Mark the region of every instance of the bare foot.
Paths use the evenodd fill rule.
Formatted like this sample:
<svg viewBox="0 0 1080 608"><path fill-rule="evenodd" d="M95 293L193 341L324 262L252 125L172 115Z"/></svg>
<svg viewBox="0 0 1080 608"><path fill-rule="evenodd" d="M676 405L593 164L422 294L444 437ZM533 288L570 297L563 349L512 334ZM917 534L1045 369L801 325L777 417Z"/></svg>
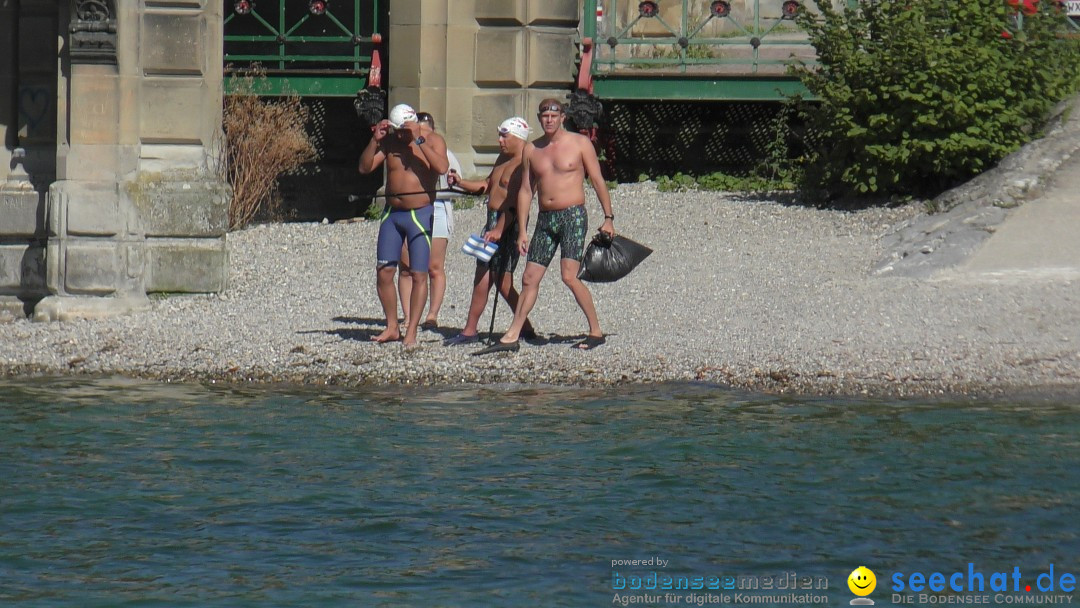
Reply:
<svg viewBox="0 0 1080 608"><path fill-rule="evenodd" d="M400 330L396 329L387 329L375 336L371 337L371 341L378 343L383 343L397 341L401 340Z"/></svg>

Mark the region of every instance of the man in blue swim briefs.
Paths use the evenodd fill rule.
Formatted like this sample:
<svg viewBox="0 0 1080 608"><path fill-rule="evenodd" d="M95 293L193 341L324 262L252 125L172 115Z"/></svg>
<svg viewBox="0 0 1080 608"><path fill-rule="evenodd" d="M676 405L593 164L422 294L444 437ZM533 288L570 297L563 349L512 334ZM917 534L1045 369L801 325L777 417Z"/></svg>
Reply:
<svg viewBox="0 0 1080 608"><path fill-rule="evenodd" d="M474 354L518 350L521 332L538 296L539 285L558 248L561 254L560 270L563 282L568 286L586 317L589 327L587 337L573 346L584 351L605 343L605 337L600 327L591 293L577 275L584 252L587 235L584 182L587 174L602 208L605 219L599 230L614 236L613 213L610 198L592 142L585 136L562 129L565 117L563 104L553 99L545 99L539 105L538 118L544 134L524 148L521 175L522 182L517 196L518 246L521 255L528 256L522 280L522 290L511 325L498 343ZM539 208L535 232L530 243L527 232L527 224L534 191L537 196Z"/></svg>
<svg viewBox="0 0 1080 608"><path fill-rule="evenodd" d="M386 181L386 210L380 226L377 249L377 292L386 317L387 328L371 340L381 343L402 339L397 318L397 296L394 280L403 244L407 245L414 284L410 299L411 314L403 341L407 349L416 346L418 326L427 298L433 210L439 178L449 170L445 140L435 132L423 133L414 110L406 104L400 104L391 109L389 116L373 127L373 137L360 155L359 172L365 174L372 173L385 161L387 170Z"/></svg>

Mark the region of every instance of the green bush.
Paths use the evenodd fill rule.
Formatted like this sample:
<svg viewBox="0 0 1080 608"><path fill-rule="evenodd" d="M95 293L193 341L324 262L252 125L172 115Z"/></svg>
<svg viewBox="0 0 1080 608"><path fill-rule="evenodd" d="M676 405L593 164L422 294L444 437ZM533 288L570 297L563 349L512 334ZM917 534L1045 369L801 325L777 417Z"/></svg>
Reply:
<svg viewBox="0 0 1080 608"><path fill-rule="evenodd" d="M693 190L708 191L747 192L761 193L792 190L795 186L791 182L766 178L758 176L735 176L719 172L695 176L679 172L672 176L657 176L656 181L657 190L664 192L680 192Z"/></svg>
<svg viewBox="0 0 1080 608"><path fill-rule="evenodd" d="M911 0L850 3L843 11L833 9L832 0L815 0L821 15L804 10L799 18L818 54L819 64L797 68L803 82L820 103L811 105L806 117L815 136L803 177L805 189L833 199L872 193L932 196L983 171L1037 135L1053 105L1075 90L1078 75L1077 40L1059 35L1068 25L1054 2L1037 3L1034 15L1017 14L1004 0Z"/></svg>

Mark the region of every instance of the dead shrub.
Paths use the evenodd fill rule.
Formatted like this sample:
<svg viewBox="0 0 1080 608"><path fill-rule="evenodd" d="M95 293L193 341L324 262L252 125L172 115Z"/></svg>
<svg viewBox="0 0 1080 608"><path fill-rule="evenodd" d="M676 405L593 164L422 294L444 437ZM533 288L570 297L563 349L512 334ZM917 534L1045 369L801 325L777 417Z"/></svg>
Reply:
<svg viewBox="0 0 1080 608"><path fill-rule="evenodd" d="M306 129L311 113L297 95L278 97L259 96L259 92L268 90L264 70L256 68L236 80L234 90L225 96L223 126L225 144L220 151L224 157L219 165L223 177L232 185L233 195L229 211L230 230L241 228L258 219L280 217L282 200L278 193L278 181L281 176L319 157L318 149Z"/></svg>

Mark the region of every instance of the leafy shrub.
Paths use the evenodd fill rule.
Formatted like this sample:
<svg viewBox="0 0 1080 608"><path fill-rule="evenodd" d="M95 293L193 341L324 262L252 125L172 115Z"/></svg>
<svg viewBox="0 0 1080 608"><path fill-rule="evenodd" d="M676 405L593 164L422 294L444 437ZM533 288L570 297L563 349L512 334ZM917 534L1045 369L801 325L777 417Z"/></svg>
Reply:
<svg viewBox="0 0 1080 608"><path fill-rule="evenodd" d="M739 192L771 192L789 190L794 189L794 183L757 176L735 176L719 172L695 176L679 172L672 176L660 176L656 178L657 190L664 192L680 192L693 190Z"/></svg>
<svg viewBox="0 0 1080 608"><path fill-rule="evenodd" d="M385 204L385 200L373 200L366 208L364 214L365 219L372 221L379 221L381 220L386 209Z"/></svg>
<svg viewBox="0 0 1080 608"><path fill-rule="evenodd" d="M815 134L803 186L831 198L870 193L932 195L983 171L1036 135L1052 106L1076 89L1078 42L1058 35L1066 23L1054 2L1024 3L1024 7L1038 7L1034 14L1019 14L1003 0L914 0L849 3L843 11L834 10L831 0L815 0L820 16L804 10L798 20L808 32L819 57L819 66L798 68L803 84L820 100L807 115L811 132Z"/></svg>
<svg viewBox="0 0 1080 608"><path fill-rule="evenodd" d="M473 208L485 200L483 196L465 195L458 198L454 201L454 206L456 210L468 210Z"/></svg>
<svg viewBox="0 0 1080 608"><path fill-rule="evenodd" d="M266 89L265 73L258 69L237 80L233 91L225 96L223 126L225 141L223 152L225 161L220 166L225 178L232 185L233 195L229 211L230 230L240 228L260 217L272 217L280 212L281 198L277 195L278 181L283 174L295 170L305 163L317 159L319 155L315 143L305 128L310 118L310 112L295 95L277 98L259 96L259 92Z"/></svg>

